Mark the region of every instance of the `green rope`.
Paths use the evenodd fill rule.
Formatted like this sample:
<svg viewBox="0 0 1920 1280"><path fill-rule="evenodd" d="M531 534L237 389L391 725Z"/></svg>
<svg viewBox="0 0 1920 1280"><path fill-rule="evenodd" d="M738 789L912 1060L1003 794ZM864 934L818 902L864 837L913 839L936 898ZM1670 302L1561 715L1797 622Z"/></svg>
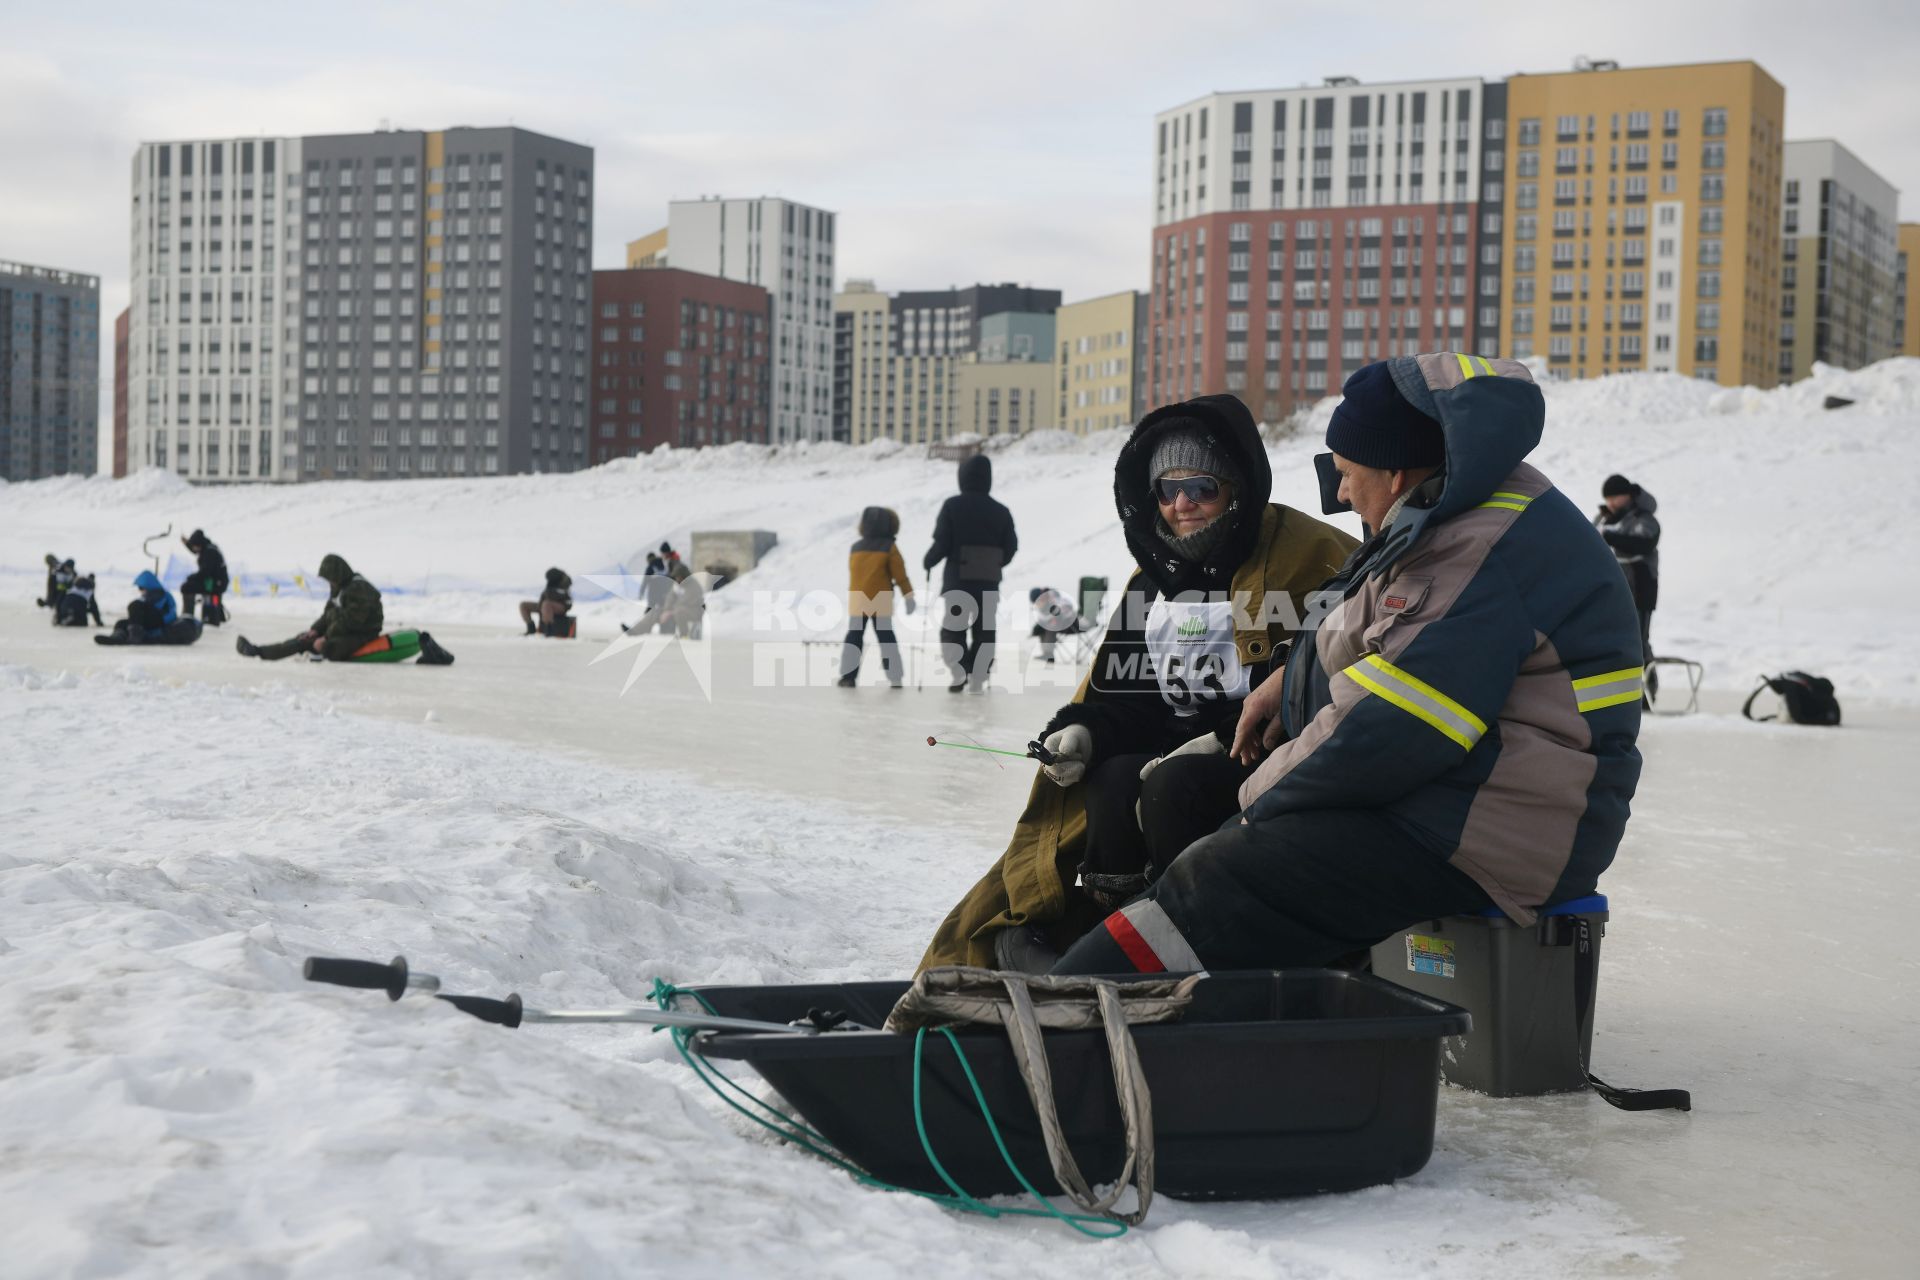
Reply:
<svg viewBox="0 0 1920 1280"><path fill-rule="evenodd" d="M952 1047L1004 1164L1039 1207L995 1207L969 1194L953 1179L935 1153L925 1124L922 1097L924 1027L916 1032L913 1059L913 1105L915 1125L924 1155L952 1194L946 1195L899 1186L874 1177L837 1152L822 1135L762 1100L719 1070L691 1045L696 1029L677 1027L668 1029L678 1055L705 1085L731 1109L784 1141L801 1148L844 1171L861 1184L878 1190L910 1194L953 1210L988 1217L1050 1217L1093 1239L1115 1238L1128 1232L1127 1224L1106 1217L1064 1212L1050 1202L1023 1174L1011 1156L977 1078L956 1035L950 1028L936 1028ZM650 995L661 1008L670 1009L678 995L692 996L707 1013L717 1013L702 994L655 978ZM728 1090L773 1118L764 1118L732 1097Z"/></svg>

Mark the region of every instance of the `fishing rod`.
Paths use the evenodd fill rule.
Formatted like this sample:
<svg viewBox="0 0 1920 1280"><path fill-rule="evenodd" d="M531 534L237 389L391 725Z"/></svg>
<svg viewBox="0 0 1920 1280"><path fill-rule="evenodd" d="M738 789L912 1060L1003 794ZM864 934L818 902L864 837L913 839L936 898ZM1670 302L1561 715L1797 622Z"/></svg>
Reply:
<svg viewBox="0 0 1920 1280"><path fill-rule="evenodd" d="M931 735L926 739L928 747L942 747L969 750L1024 759L1033 759L1046 766L1055 763L1056 756L1038 740L1030 741L1025 752L989 747L978 744L942 741Z"/></svg>

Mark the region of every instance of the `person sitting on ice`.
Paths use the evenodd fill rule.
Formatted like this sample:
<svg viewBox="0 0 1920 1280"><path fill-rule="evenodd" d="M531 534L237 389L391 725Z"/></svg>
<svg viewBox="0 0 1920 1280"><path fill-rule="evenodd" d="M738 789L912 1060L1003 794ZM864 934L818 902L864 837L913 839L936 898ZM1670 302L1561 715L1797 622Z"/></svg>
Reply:
<svg viewBox="0 0 1920 1280"><path fill-rule="evenodd" d="M545 588L537 601L524 601L519 604L519 612L525 627L525 635L571 636L571 631L566 629L556 630L556 624L569 613L572 603L570 592L572 578L560 568L554 567L546 571Z"/></svg>
<svg viewBox="0 0 1920 1280"><path fill-rule="evenodd" d="M202 620L208 625L219 625L228 619L222 598L230 584L227 564L219 547L200 529L194 529L182 542L196 557L196 567L181 584L181 604L186 615L193 616L197 601L201 601Z"/></svg>
<svg viewBox="0 0 1920 1280"><path fill-rule="evenodd" d="M36 605L57 611L59 598L77 577L72 559L62 561L52 554L46 554L45 559L47 578L44 595L36 600Z"/></svg>
<svg viewBox="0 0 1920 1280"><path fill-rule="evenodd" d="M175 599L152 570L143 570L133 582L140 593L128 606L126 617L115 622L110 636L96 637L99 641L116 644L155 644L167 642L167 630L179 617Z"/></svg>
<svg viewBox="0 0 1920 1280"><path fill-rule="evenodd" d="M1055 649L1060 635L1079 633L1093 629L1094 621L1081 616L1072 601L1059 591L1051 587L1035 587L1030 590L1029 597L1036 619L1031 635L1040 640L1044 662L1049 665L1055 664Z"/></svg>
<svg viewBox="0 0 1920 1280"><path fill-rule="evenodd" d="M56 604L53 622L54 626L85 627L90 619L94 626L104 625L95 594L95 577L91 574L79 576L62 592Z"/></svg>
<svg viewBox="0 0 1920 1280"><path fill-rule="evenodd" d="M1231 751L1253 769L1239 787L1240 818L1187 847L1148 890L1074 944L1052 972L1082 974L1321 966L1361 951L1416 922L1497 907L1518 924L1532 924L1537 909L1591 894L1618 848L1640 771L1640 634L1633 600L1610 552L1578 507L1524 460L1541 439L1545 401L1521 363L1444 352L1367 364L1348 379L1327 431L1322 477L1328 510L1350 504L1371 537L1326 588L1339 597L1244 704Z"/></svg>
<svg viewBox="0 0 1920 1280"><path fill-rule="evenodd" d="M256 645L243 636L237 639L236 649L241 655L273 661L308 652L333 661L349 661L362 647L380 635L385 620L380 592L337 554L327 554L320 563L319 576L329 583L330 595L321 615L308 630L276 644Z"/></svg>
<svg viewBox="0 0 1920 1280"><path fill-rule="evenodd" d="M1140 421L1115 461L1114 493L1126 544L1138 566L1077 694L1040 732L1054 760L1037 780L1006 852L941 924L921 966L961 963L1039 973L1057 959L1059 949L1147 885L1186 846L1238 812L1238 788L1252 770L1226 754L1243 697L1284 651L1311 593L1336 571L1356 543L1338 529L1270 500L1272 470L1252 413L1233 395L1215 395L1159 408Z"/></svg>

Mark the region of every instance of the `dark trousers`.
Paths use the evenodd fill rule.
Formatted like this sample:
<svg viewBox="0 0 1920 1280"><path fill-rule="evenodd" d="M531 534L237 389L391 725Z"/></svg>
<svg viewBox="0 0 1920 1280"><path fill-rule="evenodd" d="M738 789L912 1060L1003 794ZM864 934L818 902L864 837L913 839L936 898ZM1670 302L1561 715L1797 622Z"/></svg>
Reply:
<svg viewBox="0 0 1920 1280"><path fill-rule="evenodd" d="M180 589L181 601L181 616L193 617L197 602L203 598L207 599L206 620L215 623L221 620L217 615L223 611L218 601L226 588L216 579L194 576L190 576L182 582Z"/></svg>
<svg viewBox="0 0 1920 1280"><path fill-rule="evenodd" d="M1082 869L1104 875L1142 874L1150 881L1166 870L1189 845L1217 831L1222 823L1239 811L1238 788L1251 771L1224 754L1174 756L1165 760L1142 782L1137 775L1151 755L1123 755L1102 762L1093 769L1086 782L1087 840Z"/></svg>
<svg viewBox="0 0 1920 1280"><path fill-rule="evenodd" d="M996 611L999 591L997 584L957 582L942 591L942 655L957 681L965 679L982 686L991 672L995 649Z"/></svg>
<svg viewBox="0 0 1920 1280"><path fill-rule="evenodd" d="M1321 966L1368 947L1414 922L1484 910L1491 900L1473 880L1380 811L1315 809L1248 825L1235 822L1186 848L1143 897L1108 918L1069 949L1052 972L1079 974Z"/></svg>
<svg viewBox="0 0 1920 1280"><path fill-rule="evenodd" d="M1657 669L1652 666L1655 654L1651 647L1650 634L1652 607L1640 609L1639 615L1643 654L1643 667L1645 671L1645 690L1649 699L1658 694L1658 682Z"/></svg>
<svg viewBox="0 0 1920 1280"><path fill-rule="evenodd" d="M843 678L857 674L862 659L866 626L871 623L881 653L883 669L890 683L899 684L903 681L901 658L890 616L868 615L855 615L849 619L849 629L844 641L840 673Z"/></svg>

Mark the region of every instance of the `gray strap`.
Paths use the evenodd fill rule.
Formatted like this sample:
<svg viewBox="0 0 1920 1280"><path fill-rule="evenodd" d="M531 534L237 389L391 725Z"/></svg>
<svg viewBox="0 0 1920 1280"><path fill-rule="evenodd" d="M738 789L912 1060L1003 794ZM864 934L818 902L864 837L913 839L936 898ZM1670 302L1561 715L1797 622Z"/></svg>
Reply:
<svg viewBox="0 0 1920 1280"><path fill-rule="evenodd" d="M1029 991L1019 975L1002 975L1011 1005L1006 1021L1010 1042L1037 1115L1054 1176L1068 1197L1082 1210L1135 1226L1144 1219L1150 1206L1153 1187L1153 1140L1150 1095L1117 990L1110 983L1093 983L1113 1065L1115 1084L1125 1131L1126 1160L1113 1190L1103 1197L1094 1196L1070 1151L1061 1128L1043 1039ZM1130 1184L1136 1187L1138 1203L1133 1212L1122 1214L1112 1208Z"/></svg>

